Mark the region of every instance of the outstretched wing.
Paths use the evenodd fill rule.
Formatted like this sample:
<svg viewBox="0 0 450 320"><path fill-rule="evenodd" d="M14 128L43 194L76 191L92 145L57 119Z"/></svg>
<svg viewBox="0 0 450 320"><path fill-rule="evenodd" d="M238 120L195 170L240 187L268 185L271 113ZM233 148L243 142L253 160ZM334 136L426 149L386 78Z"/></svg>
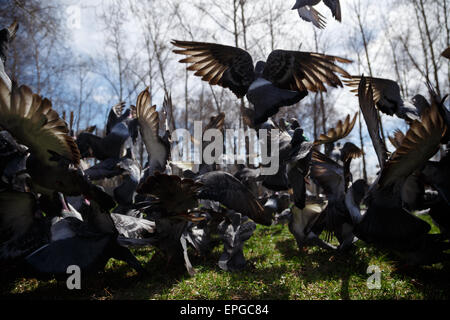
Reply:
<svg viewBox="0 0 450 320"><path fill-rule="evenodd" d="M197 181L203 185L198 194L198 199L205 199L217 201L221 203L230 209L234 210L248 216L250 218L256 222L265 225L271 225L271 217L264 216L264 208L259 203L253 194L237 179L232 175L228 173L220 171L214 171L206 173L199 177Z"/></svg>
<svg viewBox="0 0 450 320"><path fill-rule="evenodd" d="M253 81L255 77L254 70L253 61L249 53L242 49L235 47L211 43L172 40L172 44L184 50L174 50L173 52L179 54L187 55L187 58L180 60L181 63L192 63L187 69L191 71L196 71L195 75L201 77L203 81L207 81L212 85L219 85L225 88L229 88L238 98L244 97L250 85Z"/></svg>
<svg viewBox="0 0 450 320"><path fill-rule="evenodd" d="M310 171L310 175L313 181L317 184L323 189L325 194L329 200L339 199L344 196L345 192L345 188L344 171L343 167L323 154L316 150L313 150Z"/></svg>
<svg viewBox="0 0 450 320"><path fill-rule="evenodd" d="M154 176L150 176L145 182L140 184L137 189L138 193L151 195L158 198L163 208L170 214L186 214L189 209L193 209L197 204L197 200L196 195L202 185L190 179L181 179L179 176L162 174L156 172Z"/></svg>
<svg viewBox="0 0 450 320"><path fill-rule="evenodd" d="M80 161L80 153L74 140L69 134L69 130L66 123L60 118L57 112L53 110L51 102L47 99L32 93L31 89L25 86L18 87L14 82L10 92L6 83L0 79L0 126L9 131L13 137L25 146L29 147L34 156L43 164L49 166L54 166L59 163L52 160L55 153L63 157L75 165L78 165Z"/></svg>
<svg viewBox="0 0 450 320"><path fill-rule="evenodd" d="M156 110L156 106L151 106L151 97L148 88L141 92L137 98L136 107L137 118L139 123L140 131L142 137L149 157L150 168L154 168L159 167L160 171L165 167L169 157L169 153L168 146L165 145L159 135L159 115Z"/></svg>
<svg viewBox="0 0 450 320"><path fill-rule="evenodd" d="M324 29L326 25L326 22L325 17L312 7L308 7L305 6L298 8L297 11L301 19L305 21L313 23L313 25L320 29Z"/></svg>
<svg viewBox="0 0 450 320"><path fill-rule="evenodd" d="M433 103L430 109L426 110L421 122L417 121L413 122L403 139L399 147L392 155L382 172L378 183L382 187L391 185L403 178L409 175L419 168L438 151L441 140L447 129L445 122L439 112L437 105Z"/></svg>
<svg viewBox="0 0 450 320"><path fill-rule="evenodd" d="M377 112L373 96L373 91L372 86L367 86L366 78L361 76L361 80L359 84L358 91L359 100L360 108L364 117L374 148L376 152L380 168L383 168L387 157L387 151L384 143L380 135L380 131Z"/></svg>
<svg viewBox="0 0 450 320"><path fill-rule="evenodd" d="M444 58L450 59L450 47L448 48L441 53L441 56L446 57Z"/></svg>
<svg viewBox="0 0 450 320"><path fill-rule="evenodd" d="M350 142L346 142L342 148L341 151L341 159L344 163L349 160L352 159L356 159L362 156L363 155L363 151L358 147L354 144Z"/></svg>
<svg viewBox="0 0 450 320"><path fill-rule="evenodd" d="M391 116L397 112L397 108L404 105L404 102L402 98L400 93L400 89L399 85L395 81L387 79L371 77L365 77L365 85L367 86L371 85L373 92L373 99L379 110L386 114ZM353 92L358 93L358 89L362 76L351 76L350 80L344 80L344 82L347 86L355 88L350 91Z"/></svg>
<svg viewBox="0 0 450 320"><path fill-rule="evenodd" d="M125 102L120 102L118 103L112 107L109 113L106 126L106 130L105 134L108 135L116 124L120 122L120 118L123 112L123 109L125 105Z"/></svg>
<svg viewBox="0 0 450 320"><path fill-rule="evenodd" d="M263 77L271 82L278 87L284 89L302 92L307 90L315 92L322 91L327 91L324 84L334 87L342 87L343 85L337 74L347 77L350 75L343 69L335 64L338 62L343 63L351 63L352 61L344 58L316 53L296 51L274 50L267 59L266 65L263 73Z"/></svg>
<svg viewBox="0 0 450 320"><path fill-rule="evenodd" d="M356 122L357 116L358 114L356 113L353 119L350 122L350 115L348 115L344 121L339 120L335 127L328 130L327 134L321 134L318 139L314 143L315 145L319 145L327 143L332 143L339 140L344 138L349 135L353 128Z"/></svg>
<svg viewBox="0 0 450 320"><path fill-rule="evenodd" d="M394 133L393 137L390 136L388 137L392 145L397 149L400 147L403 140L404 139L404 135L402 131L398 129L397 128L394 132Z"/></svg>
<svg viewBox="0 0 450 320"><path fill-rule="evenodd" d="M329 7L331 11L333 16L336 20L340 22L342 21L341 14L341 9L339 0L323 0L324 4Z"/></svg>

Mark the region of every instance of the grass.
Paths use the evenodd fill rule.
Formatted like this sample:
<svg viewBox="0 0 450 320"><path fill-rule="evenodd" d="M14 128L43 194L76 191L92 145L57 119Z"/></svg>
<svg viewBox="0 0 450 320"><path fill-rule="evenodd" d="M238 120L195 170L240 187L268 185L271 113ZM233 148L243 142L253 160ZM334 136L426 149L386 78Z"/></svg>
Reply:
<svg viewBox="0 0 450 320"><path fill-rule="evenodd" d="M355 251L348 255L334 254L319 248L309 248L304 251L299 251L293 237L289 232L287 226L278 225L270 227L258 226L253 236L246 244L244 252L248 262L247 269L239 273L231 273L220 270L216 265L222 249L220 245L207 257L199 257L191 254L191 262L198 272L191 278L182 265L168 265L165 259L152 248L133 251L150 275L141 277L124 263L111 258L104 271L93 277L82 280L82 290L68 290L64 282L59 282L55 280L43 281L21 277L10 270L2 270L0 296L4 298L33 299L92 299L96 300L117 299L225 299L274 300L313 299L450 299L450 273L448 264L439 264L399 272L393 256L388 253L358 242ZM366 272L369 265L377 265L381 271L381 289L369 290L366 283L369 276ZM421 219L431 222L428 216L422 214ZM433 226L432 233L438 233L437 228Z"/></svg>

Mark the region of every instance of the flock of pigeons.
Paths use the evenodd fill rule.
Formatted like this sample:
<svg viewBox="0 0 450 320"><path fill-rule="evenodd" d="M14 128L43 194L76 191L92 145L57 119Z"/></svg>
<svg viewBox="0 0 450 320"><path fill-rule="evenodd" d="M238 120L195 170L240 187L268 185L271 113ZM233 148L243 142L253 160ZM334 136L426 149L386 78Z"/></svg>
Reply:
<svg viewBox="0 0 450 320"><path fill-rule="evenodd" d="M37 277L66 277L67 266L76 265L86 274L102 271L110 258L122 260L139 273L145 274L145 270L129 248L153 246L171 262L183 262L190 275L195 273L189 258L189 251L205 256L218 244L224 244L218 267L228 271L242 270L247 265L242 248L259 224L268 226L286 222L299 247L318 246L331 251L350 251L357 239L396 252L406 263L416 265L433 263L448 259L450 221L449 206L450 157L447 151L440 161L430 161L432 157L449 143L450 114L442 100L429 85L430 101L418 94L408 103L403 101L397 84L391 80L350 75L337 63L346 64L352 61L340 57L308 52L277 50L271 52L266 61L258 61L254 67L251 55L239 48L211 43L173 40L174 53L187 56L179 62L191 64L188 68L205 81L229 89L239 98L246 96L253 108L241 107L244 123L253 129L278 129L279 147L279 169L275 175L261 175L261 168L235 165L220 169L217 165L201 164L197 170L181 168L171 161L171 133L166 121L164 130L160 130L160 116L171 104L170 96L166 95L161 113L153 106L148 88L139 94L134 105L126 109L123 102L111 108L103 137L93 134L94 127L75 133L53 108L49 100L33 93L31 89L10 80L4 69L8 48L18 29L18 23L0 31L0 260L2 264L19 264L25 273ZM325 86L343 87L340 77L346 78L345 83L354 89L376 153L380 170L374 182L362 180L353 181L350 166L352 160L361 156L363 151L348 141L341 147L339 140L349 136L358 116L348 116L313 142L304 137L299 119L281 120L276 123L271 119L281 107L291 106L312 92L326 91ZM396 150L389 153L380 134L380 112L402 118L410 125L407 133L396 131L390 139ZM149 158L143 169L135 158L132 149L140 135ZM429 234L430 225L412 213L418 210L427 210L440 229L441 234ZM205 129L224 130L224 113L211 118ZM294 8L318 16L312 6L320 1L298 1ZM323 1L331 8L336 19L340 19L339 1ZM324 232L335 235L339 242L338 248L319 236ZM324 196L317 196L306 190L311 181L321 189ZM450 59L448 48L441 56Z"/></svg>

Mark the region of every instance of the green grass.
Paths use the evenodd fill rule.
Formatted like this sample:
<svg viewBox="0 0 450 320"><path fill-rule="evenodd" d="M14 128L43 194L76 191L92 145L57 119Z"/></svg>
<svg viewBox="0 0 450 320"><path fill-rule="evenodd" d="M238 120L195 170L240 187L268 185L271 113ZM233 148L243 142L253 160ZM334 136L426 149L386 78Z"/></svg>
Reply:
<svg viewBox="0 0 450 320"><path fill-rule="evenodd" d="M253 237L247 242L244 253L248 261L248 267L243 272L237 273L224 272L216 265L222 249L220 245L207 257L198 257L191 253L191 262L198 272L191 278L182 265L168 265L164 257L151 248L133 251L150 275L141 278L125 263L112 259L108 263L105 271L97 275L83 280L81 290L67 290L65 282L49 281L41 281L14 276L12 270L2 270L0 296L9 298L30 299L219 299L379 299L450 299L450 273L448 264L438 264L431 266L399 271L394 257L388 253L358 242L355 251L346 255L331 253L319 248L310 248L304 251L299 251L293 237L286 226L278 225L270 227L258 226ZM381 289L368 290L366 283L368 276L366 270L369 265L377 265L381 270ZM421 216L426 222L431 222L428 216ZM435 233L439 231L434 227L431 232Z"/></svg>

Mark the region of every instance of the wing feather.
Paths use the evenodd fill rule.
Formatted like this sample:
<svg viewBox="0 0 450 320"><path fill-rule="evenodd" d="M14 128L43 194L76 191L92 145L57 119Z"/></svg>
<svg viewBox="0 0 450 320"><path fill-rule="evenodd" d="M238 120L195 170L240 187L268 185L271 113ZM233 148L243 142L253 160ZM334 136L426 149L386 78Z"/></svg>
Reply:
<svg viewBox="0 0 450 320"><path fill-rule="evenodd" d="M335 127L328 130L327 134L321 134L318 139L314 143L315 145L319 145L327 143L332 143L348 136L353 129L356 122L357 116L357 112L350 122L350 115L347 116L343 123L342 120L339 120Z"/></svg>
<svg viewBox="0 0 450 320"><path fill-rule="evenodd" d="M262 76L273 83L278 87L283 89L301 91L309 90L314 92L321 91L326 91L325 84L332 87L342 87L343 85L337 74L342 76L349 77L349 74L335 63L350 63L350 60L334 56L308 52L279 50L274 50L269 56Z"/></svg>
<svg viewBox="0 0 450 320"><path fill-rule="evenodd" d="M50 159L52 156L50 151L64 157L75 165L80 164L80 153L74 140L69 134L69 130L66 124L52 108L52 104L49 100L32 93L31 89L25 86L18 87L14 82L10 92L7 85L2 79L0 82L0 125L11 133L20 143L29 147L32 152L42 163L51 166L58 164Z"/></svg>
<svg viewBox="0 0 450 320"><path fill-rule="evenodd" d="M169 153L166 146L163 142L159 135L159 115L156 110L156 106L151 106L151 97L148 88L139 94L136 104L136 111L140 129L139 129L145 145L149 158L150 166L153 167L153 164L158 164L160 168L164 168L169 157Z"/></svg>
<svg viewBox="0 0 450 320"><path fill-rule="evenodd" d="M244 97L255 76L254 72L253 61L249 53L242 49L235 47L218 44L202 42L185 41L173 40L171 44L184 49L172 51L177 54L188 55L188 57L178 61L181 63L193 63L186 69L192 71L196 71L194 75L201 77L203 81L207 81L212 85L219 85L225 88L229 88L238 98Z"/></svg>
<svg viewBox="0 0 450 320"><path fill-rule="evenodd" d="M373 91L373 99L378 109L384 113L392 116L397 110L397 107L403 105L404 103L400 93L400 88L398 84L394 81L389 79L370 77L365 77L366 81L366 86L371 86ZM344 82L347 86L355 88L350 91L355 92L358 96L358 89L362 76L351 76L348 80L344 80Z"/></svg>
<svg viewBox="0 0 450 320"><path fill-rule="evenodd" d="M313 150L312 155L311 162L310 175L313 181L321 187L324 191L326 195L329 200L338 199L344 196L345 191L345 187L344 172L343 167L323 154L316 150Z"/></svg>
<svg viewBox="0 0 450 320"><path fill-rule="evenodd" d="M236 178L232 175L228 173L220 171L214 171L201 175L197 181L203 185L198 194L198 199L206 199L218 201L230 209L234 210L248 216L251 219L260 224L269 225L271 224L271 217L265 216L264 213L264 209L259 203L254 195Z"/></svg>
<svg viewBox="0 0 450 320"><path fill-rule="evenodd" d="M361 77L358 89L359 102L361 110L367 126L369 134L371 138L374 148L376 152L380 168L383 168L385 164L387 156L387 151L384 143L380 135L380 131L377 112L373 96L373 91L372 86L366 86L366 77Z"/></svg>
<svg viewBox="0 0 450 320"><path fill-rule="evenodd" d="M442 117L439 112L437 105L433 103L430 109L426 110L421 122L415 120L402 140L400 145L390 158L382 172L378 183L382 187L391 185L403 178L405 178L418 169L438 151L441 139L446 133L447 127Z"/></svg>
<svg viewBox="0 0 450 320"><path fill-rule="evenodd" d="M444 58L450 59L450 47L448 48L441 53L441 56L446 57Z"/></svg>

